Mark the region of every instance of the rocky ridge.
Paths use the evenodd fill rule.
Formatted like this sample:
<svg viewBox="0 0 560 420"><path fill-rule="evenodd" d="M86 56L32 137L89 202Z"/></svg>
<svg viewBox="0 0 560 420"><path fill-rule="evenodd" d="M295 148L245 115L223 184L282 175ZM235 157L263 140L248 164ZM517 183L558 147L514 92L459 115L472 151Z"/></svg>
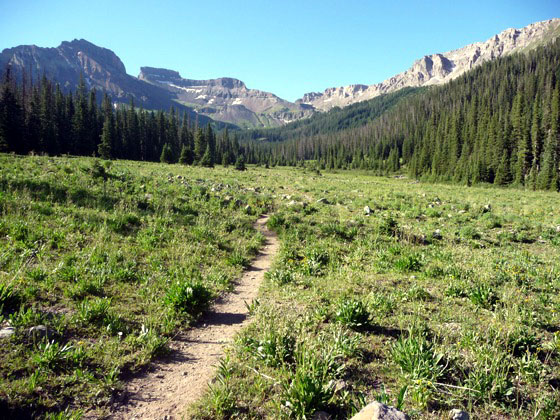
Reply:
<svg viewBox="0 0 560 420"><path fill-rule="evenodd" d="M178 102L194 108L201 114L206 115L216 120L228 122L247 127L256 127L279 126L309 116L314 112L311 106L303 104L296 104L282 99L271 93L253 89L248 89L244 83L237 79L225 77L207 80L195 80L182 78L178 72L172 70L148 67L142 67L139 79L165 89L172 93Z"/></svg>
<svg viewBox="0 0 560 420"><path fill-rule="evenodd" d="M549 20L535 23L521 29L508 29L492 37L484 42L479 42L454 50L442 54L438 53L426 56L414 62L411 68L380 83L371 85L358 84L340 87L327 88L323 93L315 92L307 93L295 103L311 105L318 110L325 111L336 106L343 107L358 102L368 100L380 95L392 92L405 87L414 87L436 85L445 83L456 78L475 67L487 61L495 59L505 55L530 49L549 41L560 35L560 19L556 18Z"/></svg>

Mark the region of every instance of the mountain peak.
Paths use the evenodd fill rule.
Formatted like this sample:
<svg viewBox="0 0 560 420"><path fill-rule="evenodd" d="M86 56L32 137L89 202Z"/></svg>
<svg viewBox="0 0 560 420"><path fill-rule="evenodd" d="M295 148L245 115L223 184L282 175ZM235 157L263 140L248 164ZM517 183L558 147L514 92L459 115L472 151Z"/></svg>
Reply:
<svg viewBox="0 0 560 420"><path fill-rule="evenodd" d="M317 109L325 111L335 106L343 106L362 101L371 99L377 96L395 91L404 87L414 87L446 83L478 65L501 56L534 48L560 36L560 18L556 18L534 23L520 29L510 28L503 31L484 42L477 42L449 52L426 55L422 58L414 62L411 68L380 83L356 89L356 85L327 89L322 93L307 93L298 102L311 105Z"/></svg>

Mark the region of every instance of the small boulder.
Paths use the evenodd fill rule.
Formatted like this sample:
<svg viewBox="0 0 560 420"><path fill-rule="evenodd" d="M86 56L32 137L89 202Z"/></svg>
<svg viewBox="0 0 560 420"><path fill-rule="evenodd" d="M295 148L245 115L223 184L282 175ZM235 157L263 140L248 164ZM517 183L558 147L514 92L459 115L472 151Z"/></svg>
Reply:
<svg viewBox="0 0 560 420"><path fill-rule="evenodd" d="M363 210L365 215L368 216L372 213L372 211L370 207L366 205Z"/></svg>
<svg viewBox="0 0 560 420"><path fill-rule="evenodd" d="M437 240L441 240L442 238L441 230L439 229L437 229L433 232L432 237Z"/></svg>
<svg viewBox="0 0 560 420"><path fill-rule="evenodd" d="M490 204L486 204L482 209L482 213L486 213L490 212L492 208Z"/></svg>
<svg viewBox="0 0 560 420"><path fill-rule="evenodd" d="M318 201L317 199L317 203L322 204L329 204L329 202L326 198L322 197L324 198L320 198Z"/></svg>
<svg viewBox="0 0 560 420"><path fill-rule="evenodd" d="M0 339L8 338L14 334L15 332L15 328L10 326L8 326L0 329Z"/></svg>
<svg viewBox="0 0 560 420"><path fill-rule="evenodd" d="M555 229L557 231L555 232L560 232L560 225L557 225Z"/></svg>
<svg viewBox="0 0 560 420"><path fill-rule="evenodd" d="M353 420L408 420L409 418L406 414L400 411L393 407L377 402L372 402L365 407L359 412L350 419Z"/></svg>
<svg viewBox="0 0 560 420"><path fill-rule="evenodd" d="M287 206L294 206L298 204L296 201L293 200L288 203L287 202Z"/></svg>
<svg viewBox="0 0 560 420"><path fill-rule="evenodd" d="M468 413L459 409L452 409L449 413L449 419L454 420L469 420L470 418Z"/></svg>
<svg viewBox="0 0 560 420"><path fill-rule="evenodd" d="M331 415L324 411L318 411L313 414L312 420L330 420L332 419Z"/></svg>
<svg viewBox="0 0 560 420"><path fill-rule="evenodd" d="M32 339L37 340L41 340L46 337L47 339L51 339L54 334L54 332L44 325L38 325L33 327L32 327L28 330L28 334Z"/></svg>

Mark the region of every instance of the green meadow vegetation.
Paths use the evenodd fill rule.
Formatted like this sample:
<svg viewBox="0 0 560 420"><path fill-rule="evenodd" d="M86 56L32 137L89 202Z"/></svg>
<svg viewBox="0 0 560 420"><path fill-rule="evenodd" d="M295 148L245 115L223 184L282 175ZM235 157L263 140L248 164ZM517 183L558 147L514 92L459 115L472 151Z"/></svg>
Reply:
<svg viewBox="0 0 560 420"><path fill-rule="evenodd" d="M528 418L551 419L560 417L560 259L560 218L557 193L419 183L406 179L373 177L359 172L322 173L300 169L271 169L267 179L276 197L276 208L267 225L281 236L281 250L262 287L259 299L250 305L255 320L240 336L219 367L216 378L205 397L188 414L198 419L233 418L309 418L321 410L336 418L347 418L373 399L395 406L417 419L447 418L450 408L466 409L474 419L503 418Z"/></svg>
<svg viewBox="0 0 560 420"><path fill-rule="evenodd" d="M560 222L557 193L422 183L405 178L378 178L359 171L322 172L303 168L268 168L249 166L247 171L218 167L212 169L175 165L76 158L0 155L0 323L15 332L0 341L0 410L49 418L76 418L91 409L100 416L107 413L127 378L167 351L167 344L179 330L193 323L215 297L227 292L262 245L263 237L251 226L261 213L269 213L268 227L278 233L282 246L256 300L247 304L254 321L241 333L218 366L216 377L202 400L190 409L188 415L198 419L241 418L310 418L321 410L336 418L346 418L374 399L396 406L415 418L446 418L450 408L464 408L474 418L558 418L560 411Z"/></svg>
<svg viewBox="0 0 560 420"><path fill-rule="evenodd" d="M100 416L121 389L123 380L142 369L154 358L166 353L168 342L178 330L192 323L215 297L228 291L247 263L259 251L264 237L255 233L252 225L260 213L268 210L270 199L247 189L232 174L234 169L214 172L174 165L98 160L86 158L19 157L0 154L0 325L14 328L12 336L0 339L0 411L23 416L47 416L62 412L78 418L82 409L94 409Z"/></svg>

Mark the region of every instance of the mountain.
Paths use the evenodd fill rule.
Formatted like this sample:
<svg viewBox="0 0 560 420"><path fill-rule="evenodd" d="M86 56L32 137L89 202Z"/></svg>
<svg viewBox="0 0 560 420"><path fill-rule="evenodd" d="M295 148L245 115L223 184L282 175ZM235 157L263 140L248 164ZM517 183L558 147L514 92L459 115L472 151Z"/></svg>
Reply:
<svg viewBox="0 0 560 420"><path fill-rule="evenodd" d="M459 49L440 54L427 55L415 62L411 68L380 83L371 85L358 84L334 88L328 88L322 93L314 92L306 94L295 103L310 105L316 109L324 111L337 106L343 107L355 103L371 99L377 96L395 91L404 87L416 87L443 84L486 62L512 53L530 50L557 37L560 33L560 19L549 20L535 23L521 29L508 29L492 37L485 42L474 43Z"/></svg>
<svg viewBox="0 0 560 420"><path fill-rule="evenodd" d="M199 114L206 115L216 120L233 123L242 127L261 127L280 126L312 115L314 111L311 106L303 104L296 104L282 99L271 93L253 89L248 89L244 83L237 79L227 77L208 80L195 80L182 78L178 71L148 67L142 67L139 79L164 89L171 93L177 102L196 109Z"/></svg>
<svg viewBox="0 0 560 420"><path fill-rule="evenodd" d="M106 91L115 102L128 103L133 96L136 104L148 109L163 109L168 110L175 103L167 92L127 74L125 66L116 54L110 50L95 45L83 39L69 42L65 41L55 48L43 48L32 45L27 45L4 49L0 55L0 69L4 70L8 65L20 81L24 72L35 81L44 74L48 78L60 84L64 90L75 90L79 83L80 75L83 73L87 87Z"/></svg>
<svg viewBox="0 0 560 420"><path fill-rule="evenodd" d="M183 79L178 72L171 70L143 67L138 78L127 74L125 66L117 55L111 50L97 46L83 39L63 42L57 48L43 48L32 45L20 46L3 50L0 56L0 67L2 71L9 66L16 77L21 80L24 73L36 80L44 74L50 79L60 84L65 91L76 90L82 73L87 87L105 91L118 103L129 103L132 96L137 106L141 105L147 109L158 109L169 110L171 106L191 112L191 118L197 118L202 125L211 120L233 124L240 127L276 127L311 115L315 112L311 106L303 104L296 104L282 99L271 93L250 89L240 80L229 78L222 78L210 80L197 80Z"/></svg>

